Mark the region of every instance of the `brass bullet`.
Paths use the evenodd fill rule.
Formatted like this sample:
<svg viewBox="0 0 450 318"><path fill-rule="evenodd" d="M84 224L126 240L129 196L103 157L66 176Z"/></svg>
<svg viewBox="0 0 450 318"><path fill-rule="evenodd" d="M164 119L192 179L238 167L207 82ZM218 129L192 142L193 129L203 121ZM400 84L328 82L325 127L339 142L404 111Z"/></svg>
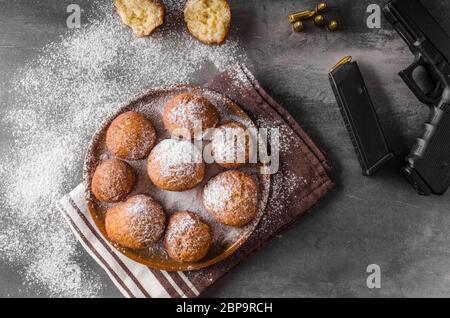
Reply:
<svg viewBox="0 0 450 318"><path fill-rule="evenodd" d="M324 13L328 8L328 7L327 3L323 2L319 3L316 7L316 12L319 13Z"/></svg>
<svg viewBox="0 0 450 318"><path fill-rule="evenodd" d="M302 11L291 14L288 16L290 23L294 24L295 23L298 21L305 20L312 18L316 13L314 10L304 10L306 11Z"/></svg>
<svg viewBox="0 0 450 318"><path fill-rule="evenodd" d="M331 32L333 32L337 30L338 28L338 22L335 20L330 21L327 25L327 30Z"/></svg>
<svg viewBox="0 0 450 318"><path fill-rule="evenodd" d="M302 21L298 21L293 24L293 28L294 32L300 32L304 29L304 25Z"/></svg>
<svg viewBox="0 0 450 318"><path fill-rule="evenodd" d="M349 63L352 62L352 56L347 56L343 58L336 64L336 65L331 68L330 72L332 72L337 69L337 68L341 66Z"/></svg>
<svg viewBox="0 0 450 318"><path fill-rule="evenodd" d="M314 24L317 26L320 26L324 24L325 20L324 16L322 15L319 15L315 16L314 20Z"/></svg>

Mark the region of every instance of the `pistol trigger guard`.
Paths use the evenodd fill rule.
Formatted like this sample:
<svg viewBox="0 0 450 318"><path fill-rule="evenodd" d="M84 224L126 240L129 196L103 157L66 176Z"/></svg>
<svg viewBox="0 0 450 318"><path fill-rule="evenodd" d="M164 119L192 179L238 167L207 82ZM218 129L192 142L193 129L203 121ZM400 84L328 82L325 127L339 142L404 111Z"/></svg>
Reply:
<svg viewBox="0 0 450 318"><path fill-rule="evenodd" d="M442 95L443 91L442 84L440 81L438 81L435 88L429 96L431 96L431 98L434 98L439 99ZM436 105L435 103L434 105Z"/></svg>
<svg viewBox="0 0 450 318"><path fill-rule="evenodd" d="M426 67L426 63L421 57L420 55L417 55L415 61L407 68L399 73L400 76L407 85L418 99L423 103L430 106L434 106L436 104L437 100L427 95L417 83L414 79L414 71L420 66Z"/></svg>

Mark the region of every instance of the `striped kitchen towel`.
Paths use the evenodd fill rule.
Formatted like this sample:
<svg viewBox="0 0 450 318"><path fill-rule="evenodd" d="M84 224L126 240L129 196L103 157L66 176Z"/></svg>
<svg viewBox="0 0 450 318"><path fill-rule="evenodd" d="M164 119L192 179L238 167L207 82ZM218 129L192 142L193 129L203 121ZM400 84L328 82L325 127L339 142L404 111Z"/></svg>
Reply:
<svg viewBox="0 0 450 318"><path fill-rule="evenodd" d="M171 272L151 269L128 258L115 250L96 228L95 224L88 211L84 197L84 186L80 185L58 203L59 208L79 241L87 251L107 273L125 297L139 297L155 298L160 297L172 298L197 297L224 275L254 252L269 242L272 238L294 222L307 211L332 188L333 184L327 174L330 167L324 155L292 117L265 92L247 68L242 65L238 65L220 74L210 82L206 86L227 96L243 108L258 126L279 128L281 132L281 142L287 146L280 148L280 171L272 176L272 188L265 213L258 227L245 244L235 253L219 263L199 271Z"/></svg>
<svg viewBox="0 0 450 318"><path fill-rule="evenodd" d="M108 242L96 228L95 223L87 209L84 193L84 187L81 183L77 188L67 195L59 202L58 206L64 217L82 245L87 251L104 269L124 296L132 298L139 297L155 298L156 297L164 298L173 297L196 297L200 293L183 272L169 272L157 270L153 270L146 266L132 260L120 253L115 251L114 247Z"/></svg>

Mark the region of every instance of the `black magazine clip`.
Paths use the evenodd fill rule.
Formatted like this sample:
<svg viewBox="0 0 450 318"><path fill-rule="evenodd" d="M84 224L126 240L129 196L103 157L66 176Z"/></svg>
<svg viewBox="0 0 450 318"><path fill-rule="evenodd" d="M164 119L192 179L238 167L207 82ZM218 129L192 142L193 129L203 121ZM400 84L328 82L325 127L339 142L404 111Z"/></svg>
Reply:
<svg viewBox="0 0 450 318"><path fill-rule="evenodd" d="M329 78L347 129L352 141L363 171L363 175L371 176L395 155L389 149L377 115L373 104L357 63L352 61L352 57L348 56L340 61L329 73Z"/></svg>

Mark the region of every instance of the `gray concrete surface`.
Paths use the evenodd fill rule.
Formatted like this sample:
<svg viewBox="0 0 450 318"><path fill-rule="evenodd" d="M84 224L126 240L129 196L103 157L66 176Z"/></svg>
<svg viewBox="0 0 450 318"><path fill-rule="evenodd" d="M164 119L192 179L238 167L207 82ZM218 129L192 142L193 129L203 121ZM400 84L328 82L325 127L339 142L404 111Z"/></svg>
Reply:
<svg viewBox="0 0 450 318"><path fill-rule="evenodd" d="M245 297L249 296L280 297L359 297L450 296L450 193L440 197L419 197L398 173L402 158L421 131L429 110L418 101L395 74L412 61L412 56L384 18L380 30L368 29L365 22L367 16L366 9L370 3L383 3L377 0L351 0L329 1L342 26L340 32L333 34L310 27L307 33L293 34L285 17L289 12L315 5L315 1L257 0L232 0L234 24L252 64L251 69L267 90L290 111L304 128L327 153L335 169L332 176L336 184L335 190L317 205L311 213L212 287L204 296L211 297ZM390 144L398 157L374 177L370 178L363 177L327 81L327 71L340 57L352 53L359 62L376 105ZM16 1L0 0L0 82L6 81L16 68L35 55L45 44L55 41L66 31L65 10L69 3L82 3L84 10L90 10L88 1L66 0ZM41 287L24 288L18 269L0 261L0 296L36 297L46 295ZM427 5L446 29L450 29L450 2L443 0L426 1ZM118 297L119 293L99 267L83 252L82 257L91 270L100 274L104 282L103 296ZM366 287L366 267L370 264L381 265L382 277L381 289L371 290ZM9 94L0 84L0 100L5 101ZM0 137L0 144L6 144L5 139Z"/></svg>

